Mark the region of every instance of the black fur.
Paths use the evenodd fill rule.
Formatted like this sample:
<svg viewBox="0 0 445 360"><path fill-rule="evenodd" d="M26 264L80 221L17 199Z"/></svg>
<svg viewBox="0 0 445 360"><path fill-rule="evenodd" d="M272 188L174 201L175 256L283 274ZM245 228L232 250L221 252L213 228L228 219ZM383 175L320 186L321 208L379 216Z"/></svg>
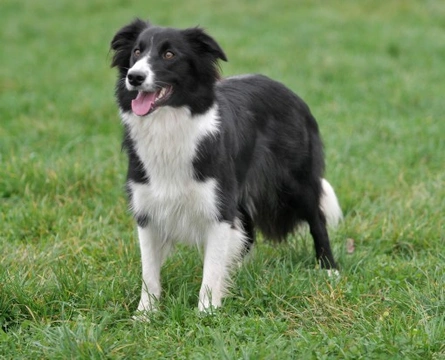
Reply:
<svg viewBox="0 0 445 360"><path fill-rule="evenodd" d="M336 266L330 247L325 217L320 208L322 190L321 181L324 169L323 149L317 124L308 107L300 98L280 83L260 75L253 75L220 79L217 60L228 60L219 45L201 29L195 28L184 30L156 27L138 19L117 33L111 44L114 54L112 65L120 69L116 90L117 100L122 111L131 111L131 101L137 93L126 90L124 83L127 72L134 62L132 52L137 47L143 54L151 50L151 65L158 78L174 87L174 93L165 105L176 107L187 106L194 115L205 113L213 104L218 103L221 130L216 136L204 138L199 145L198 155L193 162L196 179L202 181L212 177L218 181L220 219L233 224L236 218L240 219L248 239L248 248L254 242L255 229L259 229L268 239L283 240L294 230L300 221L308 222L314 240L317 258L323 268L335 268ZM145 172L133 148L131 138L126 135L124 144L129 158L128 179L137 182L150 182L149 176ZM176 52L175 60L165 64L158 55L168 48ZM148 215L137 218L140 225L149 222Z"/></svg>

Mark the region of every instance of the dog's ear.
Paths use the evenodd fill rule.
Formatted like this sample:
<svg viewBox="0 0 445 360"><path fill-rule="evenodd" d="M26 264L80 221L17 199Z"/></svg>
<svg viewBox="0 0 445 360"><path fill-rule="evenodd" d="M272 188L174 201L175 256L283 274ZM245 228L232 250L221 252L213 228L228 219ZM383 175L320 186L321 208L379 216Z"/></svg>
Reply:
<svg viewBox="0 0 445 360"><path fill-rule="evenodd" d="M133 48L135 42L139 35L142 31L150 26L149 22L137 18L132 22L125 26L117 32L111 42L111 50L114 50L114 54L111 65L113 67L117 66L122 69L128 69L131 52Z"/></svg>
<svg viewBox="0 0 445 360"><path fill-rule="evenodd" d="M198 27L194 28L183 30L183 34L185 38L197 51L207 53L213 56L215 60L220 59L224 61L228 61L228 60L224 52L215 40L204 32L204 30Z"/></svg>

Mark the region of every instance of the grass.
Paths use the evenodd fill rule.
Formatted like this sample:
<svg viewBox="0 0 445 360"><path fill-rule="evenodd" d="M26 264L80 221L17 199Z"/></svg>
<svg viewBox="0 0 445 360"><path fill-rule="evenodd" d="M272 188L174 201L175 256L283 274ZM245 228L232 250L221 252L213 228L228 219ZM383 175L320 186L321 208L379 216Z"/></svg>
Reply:
<svg viewBox="0 0 445 360"><path fill-rule="evenodd" d="M438 1L299 1L212 1L204 5L195 0L180 3L112 0L23 2L8 0L2 1L0 44L0 336L0 359L118 359L122 358L229 359L445 359L445 257L444 253L445 173L445 127L443 95L445 91L445 5ZM286 83L307 101L319 122L326 148L327 177L338 191L346 221L331 235L335 254L343 271L341 277L333 280L315 268L311 239L304 235L295 236L286 247L260 242L250 260L236 273L232 296L226 299L223 308L210 317L196 312L202 262L195 249L180 248L163 269L164 294L161 309L148 324L131 321L140 291L140 264L136 236L123 191L126 161L120 150L121 128L113 98L115 74L109 67L108 44L116 30L136 15L151 18L154 23L179 27L204 25L226 51L230 61L222 67L225 75L249 72L261 72ZM355 241L355 251L348 255L345 244L348 238Z"/></svg>

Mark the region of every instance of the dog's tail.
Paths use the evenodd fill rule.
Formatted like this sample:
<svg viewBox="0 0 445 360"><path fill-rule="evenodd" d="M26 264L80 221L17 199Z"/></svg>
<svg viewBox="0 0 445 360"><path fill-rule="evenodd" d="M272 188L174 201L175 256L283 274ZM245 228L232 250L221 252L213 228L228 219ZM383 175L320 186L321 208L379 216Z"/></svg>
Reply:
<svg viewBox="0 0 445 360"><path fill-rule="evenodd" d="M333 188L330 184L326 179L322 179L322 193L320 201L320 207L324 214L325 215L328 226L332 227L336 227L343 217L341 209L336 195Z"/></svg>

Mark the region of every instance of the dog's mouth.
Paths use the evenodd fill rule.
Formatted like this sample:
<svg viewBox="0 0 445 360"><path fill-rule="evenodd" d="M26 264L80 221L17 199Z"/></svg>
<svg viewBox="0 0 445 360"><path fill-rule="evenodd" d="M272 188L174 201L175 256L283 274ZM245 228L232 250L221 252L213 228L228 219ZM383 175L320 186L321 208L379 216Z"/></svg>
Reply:
<svg viewBox="0 0 445 360"><path fill-rule="evenodd" d="M159 107L164 105L167 100L169 99L173 92L172 86L166 86L168 87L159 88L157 91L153 92L139 91L137 96L131 103L133 113L139 116L145 116L151 113Z"/></svg>

